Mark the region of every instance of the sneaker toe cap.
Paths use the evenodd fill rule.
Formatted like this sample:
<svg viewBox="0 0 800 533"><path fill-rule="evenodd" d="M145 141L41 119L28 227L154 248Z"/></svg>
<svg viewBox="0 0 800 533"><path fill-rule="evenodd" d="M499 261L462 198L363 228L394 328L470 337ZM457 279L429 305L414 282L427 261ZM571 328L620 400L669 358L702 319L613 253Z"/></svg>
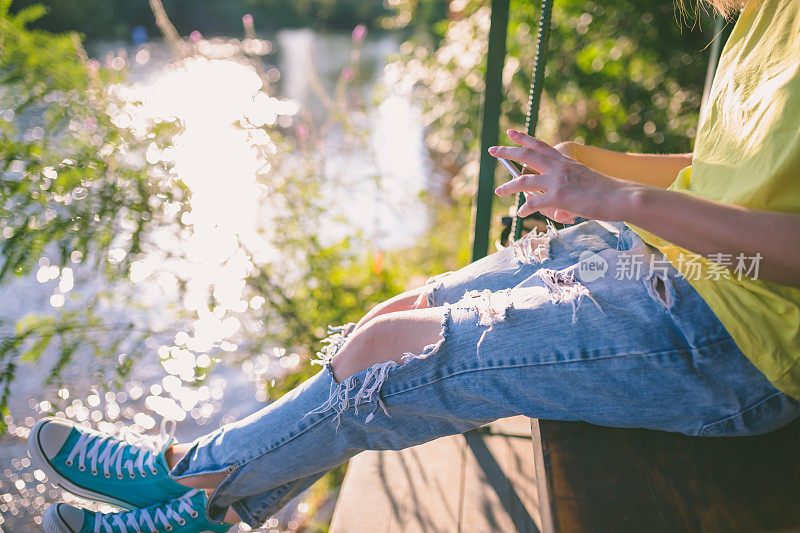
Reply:
<svg viewBox="0 0 800 533"><path fill-rule="evenodd" d="M76 533L80 531L84 524L84 512L80 509L74 507L63 503L57 503L47 508L42 517L42 523L45 533Z"/></svg>
<svg viewBox="0 0 800 533"><path fill-rule="evenodd" d="M39 422L31 433L32 440L31 445L37 446L44 456L48 459L52 459L59 451L63 446L69 436L73 426L70 422L58 419L50 419Z"/></svg>

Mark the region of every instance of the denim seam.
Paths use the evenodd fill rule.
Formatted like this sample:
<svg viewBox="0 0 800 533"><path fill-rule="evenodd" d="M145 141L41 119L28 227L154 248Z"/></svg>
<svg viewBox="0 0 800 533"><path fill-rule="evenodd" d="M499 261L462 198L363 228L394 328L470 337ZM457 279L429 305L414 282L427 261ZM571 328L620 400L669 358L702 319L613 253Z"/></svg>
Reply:
<svg viewBox="0 0 800 533"><path fill-rule="evenodd" d="M241 520L247 524L253 527L259 527L260 523L259 522L260 519L254 516L247 507L241 500L238 500L232 503L231 503L229 507L233 508ZM257 524L259 525L252 525Z"/></svg>
<svg viewBox="0 0 800 533"><path fill-rule="evenodd" d="M573 359L561 361L557 361L530 363L512 364L489 367L480 366L456 371L410 388L401 389L394 391L389 390L382 392L382 397L386 398L427 386L442 380L459 375L473 372L491 370L500 370L513 368L530 367L594 361L609 359L629 357L645 357L675 353L686 351L690 352L705 349L720 344L730 342L734 342L731 338L714 341L701 346L679 349L665 350L632 355L631 353L600 356L589 359Z"/></svg>
<svg viewBox="0 0 800 533"><path fill-rule="evenodd" d="M270 490L271 493L275 492L275 496L271 498L268 502L259 506L256 511L257 515L269 510L273 506L286 494L287 494L295 482L300 480L296 480L291 482L288 482L275 488ZM258 520L262 520L259 517Z"/></svg>
<svg viewBox="0 0 800 533"><path fill-rule="evenodd" d="M715 421L704 424L701 428L699 434L702 435L706 430L710 428L741 416L748 412L753 410L777 396L784 394L780 391L775 391L769 395L753 403L736 413Z"/></svg>

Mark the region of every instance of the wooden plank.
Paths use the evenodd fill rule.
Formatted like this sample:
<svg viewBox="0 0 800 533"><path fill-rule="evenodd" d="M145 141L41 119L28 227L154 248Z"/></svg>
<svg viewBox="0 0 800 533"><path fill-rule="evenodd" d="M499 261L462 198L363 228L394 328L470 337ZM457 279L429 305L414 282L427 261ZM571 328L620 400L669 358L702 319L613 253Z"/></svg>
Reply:
<svg viewBox="0 0 800 533"><path fill-rule="evenodd" d="M538 501L533 467L533 452L530 442L530 426L528 418L517 417L492 428L486 433L468 432L465 437L467 447L463 493L463 506L460 517L460 531L480 533L491 533L500 531L538 533L539 529Z"/></svg>
<svg viewBox="0 0 800 533"><path fill-rule="evenodd" d="M551 497L548 482L550 478L546 466L546 462L541 439L541 432L538 419L532 419L531 424L532 448L534 456L534 473L537 485L537 500L539 504L539 515L540 519L539 526L542 533L555 533L555 528L552 513Z"/></svg>
<svg viewBox="0 0 800 533"><path fill-rule="evenodd" d="M351 460L335 509L330 529L331 533L349 533L360 531L395 533L424 533L536 531L537 504L532 465L533 455L529 442L530 428L528 419L520 417L514 420L508 419L464 436L454 435L400 451L364 452Z"/></svg>
<svg viewBox="0 0 800 533"><path fill-rule="evenodd" d="M453 532L453 526L458 521L461 478L464 449L464 439L460 435L440 439L400 451L367 451L351 459L337 502L331 524L330 533L352 533L358 531L396 533Z"/></svg>
<svg viewBox="0 0 800 533"><path fill-rule="evenodd" d="M656 431L608 428L581 423L538 421L533 426L536 461L543 468L540 510L545 517L549 512L552 517L543 524L543 530L565 533L591 531L688 531L800 531L800 419L782 429L764 436L731 438L696 438Z"/></svg>

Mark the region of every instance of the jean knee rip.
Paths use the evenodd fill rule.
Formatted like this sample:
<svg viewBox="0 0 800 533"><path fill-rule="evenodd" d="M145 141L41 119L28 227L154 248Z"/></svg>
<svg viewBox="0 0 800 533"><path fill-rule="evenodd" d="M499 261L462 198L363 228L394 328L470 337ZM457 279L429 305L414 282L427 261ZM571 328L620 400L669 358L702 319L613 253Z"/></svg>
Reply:
<svg viewBox="0 0 800 533"><path fill-rule="evenodd" d="M420 296L420 299L414 304L413 308L420 308L421 306L423 295L427 304L427 307L432 307L436 306L435 299L435 292L442 288L444 278L452 272L446 272L430 277L426 282L424 294Z"/></svg>
<svg viewBox="0 0 800 533"><path fill-rule="evenodd" d="M312 364L317 364L322 365L327 364L334 355L340 350L347 340L350 334L354 329L356 324L352 322L339 326L328 326L328 336L322 340L323 347L321 351L317 352L317 359L311 360Z"/></svg>
<svg viewBox="0 0 800 533"><path fill-rule="evenodd" d="M447 306L442 323L440 338L436 343L425 346L421 353L417 354L407 352L402 355L400 364L392 360L376 364L337 383L330 371L330 359L336 352L331 353L326 352L327 359L321 363L328 367L331 378L331 384L328 398L323 404L306 415L327 413L331 410L335 412L335 419L338 428L341 422L341 416L352 404L356 417L360 405L366 404L377 401L373 411L368 414L364 421L365 424L371 423L380 408L386 416L391 417L381 396L381 390L391 371L413 360L426 358L436 353L445 341L447 325L451 312ZM335 345L331 343L329 347Z"/></svg>
<svg viewBox="0 0 800 533"><path fill-rule="evenodd" d="M518 262L522 264L535 264L544 262L550 258L550 243L552 238L557 237L557 231L553 225L549 224L546 232L538 232L535 228L522 238L511 243L511 247Z"/></svg>
<svg viewBox="0 0 800 533"><path fill-rule="evenodd" d="M480 348L487 334L493 330L495 324L505 321L507 317L508 310L513 306L510 289L499 291L492 291L485 289L481 290L468 291L457 304L460 307L474 308L478 316L478 320L477 325L486 327L481 336L476 346L476 354L479 359L480 356Z"/></svg>
<svg viewBox="0 0 800 533"><path fill-rule="evenodd" d="M568 302L572 305L572 323L577 323L577 312L584 297L589 298L602 313L603 309L591 295L588 289L581 283L574 279L574 271L559 271L551 269L543 268L536 272L544 283L550 294L550 299L553 304L557 304Z"/></svg>

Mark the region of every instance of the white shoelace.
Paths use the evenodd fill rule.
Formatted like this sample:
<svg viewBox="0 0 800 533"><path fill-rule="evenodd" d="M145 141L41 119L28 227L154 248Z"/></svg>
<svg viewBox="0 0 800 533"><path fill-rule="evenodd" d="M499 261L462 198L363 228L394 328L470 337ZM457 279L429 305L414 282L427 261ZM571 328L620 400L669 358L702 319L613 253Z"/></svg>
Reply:
<svg viewBox="0 0 800 533"><path fill-rule="evenodd" d="M200 491L192 490L182 496L160 506L105 515L97 511L95 515L94 533L113 533L115 525L121 533L142 533L146 532L153 533L161 533L161 525L166 532L171 532L174 528L171 522L173 521L179 526L186 524L186 520L180 514L186 512L190 518L195 519L199 514L192 505L191 498Z"/></svg>
<svg viewBox="0 0 800 533"><path fill-rule="evenodd" d="M97 475L101 465L105 477L110 478L112 465L115 470L118 479L123 479L123 469L128 471L128 475L133 479L136 475L134 470L138 470L139 474L143 477L147 475L146 468L154 475L159 474L154 464L157 456L165 446L172 442L176 427L176 422L172 420L162 419L160 431L160 436L154 437L144 436L130 430L118 438L92 431L86 431L80 435L79 439L73 447L65 462L67 466L71 466L77 455L79 468L82 471L86 469L86 461L89 461L92 475ZM131 448L130 453L135 455L135 459L129 458L123 462L125 448Z"/></svg>

